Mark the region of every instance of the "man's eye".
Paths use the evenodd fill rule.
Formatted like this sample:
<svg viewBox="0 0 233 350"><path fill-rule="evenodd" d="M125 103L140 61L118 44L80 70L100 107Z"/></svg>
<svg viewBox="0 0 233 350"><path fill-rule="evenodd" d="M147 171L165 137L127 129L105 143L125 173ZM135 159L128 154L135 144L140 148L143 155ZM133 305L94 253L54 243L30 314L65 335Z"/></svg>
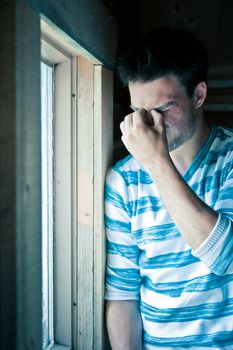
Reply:
<svg viewBox="0 0 233 350"><path fill-rule="evenodd" d="M163 114L165 111L157 109L153 109L158 113Z"/></svg>
<svg viewBox="0 0 233 350"><path fill-rule="evenodd" d="M173 106L173 107L163 110L159 111L159 113L166 114L170 113L168 112L173 112L176 108L176 106Z"/></svg>
<svg viewBox="0 0 233 350"><path fill-rule="evenodd" d="M155 112L162 114L164 114L167 110L153 109Z"/></svg>

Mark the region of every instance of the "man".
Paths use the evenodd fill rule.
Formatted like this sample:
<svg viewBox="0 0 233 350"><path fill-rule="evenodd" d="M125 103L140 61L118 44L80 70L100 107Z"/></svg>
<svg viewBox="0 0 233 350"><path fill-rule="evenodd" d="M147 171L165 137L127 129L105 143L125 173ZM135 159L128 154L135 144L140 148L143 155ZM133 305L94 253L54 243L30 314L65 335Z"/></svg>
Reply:
<svg viewBox="0 0 233 350"><path fill-rule="evenodd" d="M233 143L233 134L230 130L219 127L209 126L203 117L202 107L207 93L206 85L208 62L206 54L200 42L191 34L184 31L166 28L158 28L148 33L119 63L118 70L121 79L129 88L133 112L125 117L120 126L122 133L122 139L130 155L115 165L108 173L106 183L106 225L108 244L108 253L106 279L106 312L108 333L113 350L164 349L233 349Z"/></svg>

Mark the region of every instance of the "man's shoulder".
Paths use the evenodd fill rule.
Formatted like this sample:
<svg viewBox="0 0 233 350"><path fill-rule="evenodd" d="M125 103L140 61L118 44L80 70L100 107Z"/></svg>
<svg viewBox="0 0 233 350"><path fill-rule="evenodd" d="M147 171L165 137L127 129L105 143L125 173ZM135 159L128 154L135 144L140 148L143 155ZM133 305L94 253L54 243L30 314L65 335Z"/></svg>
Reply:
<svg viewBox="0 0 233 350"><path fill-rule="evenodd" d="M226 170L233 166L233 129L220 126L214 126L212 129L212 139L210 147L208 152L202 164L203 164L210 169L211 172L214 169L219 172L226 172Z"/></svg>
<svg viewBox="0 0 233 350"><path fill-rule="evenodd" d="M217 156L217 154L221 155L222 151L225 154L227 149L227 151L233 150L232 146L233 144L233 129L222 126L214 125L211 126L211 131L209 135L208 140L206 144L209 148L210 152L214 152Z"/></svg>
<svg viewBox="0 0 233 350"><path fill-rule="evenodd" d="M216 137L217 137L223 141L225 140L229 140L233 139L233 128L230 128L222 126L215 126L216 130Z"/></svg>
<svg viewBox="0 0 233 350"><path fill-rule="evenodd" d="M113 167L112 168L116 171L124 173L127 172L134 171L138 171L142 170L142 168L141 166L131 154L128 155L122 159L117 161Z"/></svg>
<svg viewBox="0 0 233 350"><path fill-rule="evenodd" d="M137 186L141 183L144 185L151 184L153 181L150 175L132 155L128 155L128 156L116 162L116 163L110 170L109 174L111 179L116 182L119 180L123 180L127 187L131 185L136 186Z"/></svg>
<svg viewBox="0 0 233 350"><path fill-rule="evenodd" d="M233 152L233 130L232 128L228 128L221 126L215 126L216 131L215 138L213 143L213 147L221 153L226 153L226 150L228 154L229 153Z"/></svg>

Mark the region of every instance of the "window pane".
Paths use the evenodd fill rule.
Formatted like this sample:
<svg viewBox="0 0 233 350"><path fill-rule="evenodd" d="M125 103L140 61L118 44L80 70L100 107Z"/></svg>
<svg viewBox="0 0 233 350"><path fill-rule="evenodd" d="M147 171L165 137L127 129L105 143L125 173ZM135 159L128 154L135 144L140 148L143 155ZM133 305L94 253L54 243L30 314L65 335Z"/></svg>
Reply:
<svg viewBox="0 0 233 350"><path fill-rule="evenodd" d="M53 341L53 68L43 62L41 64L41 132L42 138L41 145L42 167L41 165L42 177L42 275L43 317L43 349Z"/></svg>

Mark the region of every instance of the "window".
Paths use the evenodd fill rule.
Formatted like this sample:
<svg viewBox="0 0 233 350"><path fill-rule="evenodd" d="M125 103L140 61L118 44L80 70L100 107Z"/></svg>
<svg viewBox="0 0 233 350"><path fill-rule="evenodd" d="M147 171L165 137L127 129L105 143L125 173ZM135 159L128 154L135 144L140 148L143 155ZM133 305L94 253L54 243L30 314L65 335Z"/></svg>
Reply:
<svg viewBox="0 0 233 350"><path fill-rule="evenodd" d="M43 327L43 349L53 342L53 323L54 318L53 311L53 246L54 240L53 217L53 80L54 68L47 63L43 62L41 64L41 136L42 174L42 293L43 297L42 301Z"/></svg>
<svg viewBox="0 0 233 350"><path fill-rule="evenodd" d="M112 73L102 67L99 61L65 34L60 35L60 30L50 26L46 21L41 20L42 37L41 41L42 67L41 72L46 71L46 79L42 77L42 101L47 102L47 110L42 103L42 111L46 110L48 115L45 119L45 126L47 138L44 142L47 147L43 154L43 161L46 168L45 172L44 197L50 201L48 205L44 199L45 215L43 255L44 260L43 297L43 347L47 350L59 345L62 349L103 349L105 340L103 313L104 297L105 245L103 198L105 173L111 161L112 142Z"/></svg>

